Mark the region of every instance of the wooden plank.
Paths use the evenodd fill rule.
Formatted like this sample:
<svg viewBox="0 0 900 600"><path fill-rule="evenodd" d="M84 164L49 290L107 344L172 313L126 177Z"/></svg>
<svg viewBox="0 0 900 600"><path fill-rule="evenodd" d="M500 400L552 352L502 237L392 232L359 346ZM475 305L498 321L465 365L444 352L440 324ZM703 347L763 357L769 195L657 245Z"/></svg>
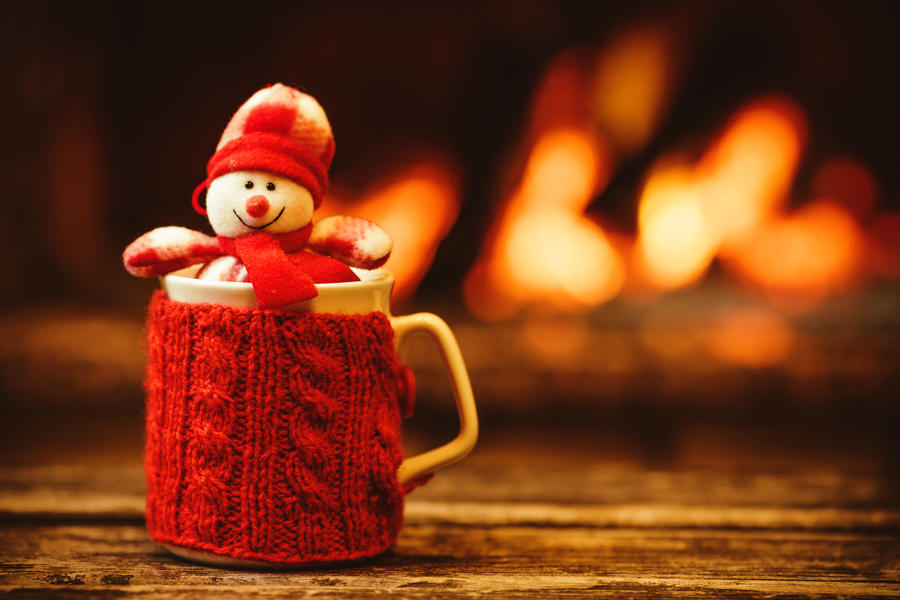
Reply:
<svg viewBox="0 0 900 600"><path fill-rule="evenodd" d="M574 596L650 596L749 598L780 596L900 597L900 511L889 480L871 462L785 459L771 465L749 463L730 457L705 468L651 468L635 460L612 461L587 441L565 444L520 435L519 443L504 438L483 446L469 460L442 473L408 498L405 527L394 551L372 562L339 568L286 572L227 571L181 562L150 542L142 523L144 476L137 459L69 465L0 467L0 594L13 598L84 597L218 598L321 597L459 597L492 593L513 599L555 594Z"/></svg>
<svg viewBox="0 0 900 600"><path fill-rule="evenodd" d="M107 519L142 518L144 509L145 484L143 470L140 464L136 462L123 465L59 465L0 469L0 516L7 519L24 516L48 518L52 517L103 518Z"/></svg>
<svg viewBox="0 0 900 600"><path fill-rule="evenodd" d="M122 594L163 597L289 597L321 596L368 597L386 593L399 597L467 596L493 592L509 598L556 593L599 595L660 594L680 596L755 597L779 595L900 596L900 540L896 534L763 530L736 532L728 530L566 528L412 525L405 528L394 551L369 563L336 569L289 572L228 571L181 562L154 545L140 525L82 525L25 525L4 527L0 533L3 561L0 565L0 592L11 597L45 597L49 593L63 597L110 597Z"/></svg>
<svg viewBox="0 0 900 600"><path fill-rule="evenodd" d="M775 511L783 511L783 526L837 527L843 518L848 526L889 527L898 525L898 513L885 481L877 475L821 469L807 471L737 472L718 470L664 471L604 464L587 460L545 464L475 456L472 460L443 472L409 497L409 518L449 518L437 512L450 503L459 506L461 518L474 519L472 515L487 514L489 505L498 504L507 516L500 516L502 522L521 522L548 518L562 524L587 523L622 526L657 525L674 526L682 518L685 526L780 526ZM0 516L71 516L81 518L139 518L143 515L145 486L143 472L139 464L0 468ZM543 505L554 506L545 516L535 513ZM680 517L669 511L678 507ZM718 513L702 508L714 506Z"/></svg>
<svg viewBox="0 0 900 600"><path fill-rule="evenodd" d="M900 530L900 509L862 509L822 507L734 506L685 506L674 504L581 505L561 504L466 502L434 502L412 499L407 504L406 517L407 523L496 526L529 525L540 527L564 527L581 526L603 528L651 528L666 527L752 529L761 528L855 530L867 529L882 530Z"/></svg>

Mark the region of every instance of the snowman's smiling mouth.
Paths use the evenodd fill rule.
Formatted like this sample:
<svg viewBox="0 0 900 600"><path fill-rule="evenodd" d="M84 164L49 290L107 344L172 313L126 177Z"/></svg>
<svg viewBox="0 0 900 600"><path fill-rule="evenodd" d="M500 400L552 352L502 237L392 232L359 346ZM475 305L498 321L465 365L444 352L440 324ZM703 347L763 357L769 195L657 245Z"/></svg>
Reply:
<svg viewBox="0 0 900 600"><path fill-rule="evenodd" d="M257 230L264 229L272 224L278 220L282 215L286 207L282 207L281 211L278 214L274 219L267 223L261 226L254 226L250 225L243 221L239 214L233 208L233 212L240 222L247 227L253 229Z"/></svg>

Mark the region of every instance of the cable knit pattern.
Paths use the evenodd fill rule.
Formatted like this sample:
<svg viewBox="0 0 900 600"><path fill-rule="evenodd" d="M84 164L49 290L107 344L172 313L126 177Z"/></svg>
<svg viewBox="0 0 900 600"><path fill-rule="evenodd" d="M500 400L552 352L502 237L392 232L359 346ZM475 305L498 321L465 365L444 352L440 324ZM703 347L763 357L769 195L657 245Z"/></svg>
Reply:
<svg viewBox="0 0 900 600"><path fill-rule="evenodd" d="M393 331L385 314L333 315L238 309L218 305L178 303L158 291L151 302L148 320L147 435L145 466L148 484L147 523L152 538L159 542L241 559L293 564L341 561L376 555L392 546L402 525L403 490L395 474L402 458L399 434L402 414L408 411L409 373L395 353Z"/></svg>

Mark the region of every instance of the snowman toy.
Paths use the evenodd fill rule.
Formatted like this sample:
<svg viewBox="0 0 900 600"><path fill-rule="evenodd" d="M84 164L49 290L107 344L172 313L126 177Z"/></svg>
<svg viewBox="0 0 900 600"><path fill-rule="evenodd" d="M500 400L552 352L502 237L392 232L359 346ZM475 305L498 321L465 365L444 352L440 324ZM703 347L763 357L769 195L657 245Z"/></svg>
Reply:
<svg viewBox="0 0 900 600"><path fill-rule="evenodd" d="M376 224L362 218L335 216L312 222L313 213L320 205L329 180L327 172L334 154L334 139L325 112L313 97L280 83L255 92L238 110L228 124L207 167L207 177L193 193L193 207L208 218L216 237L178 226L161 227L144 234L127 247L122 257L127 272L140 277L157 277L194 265L202 265L194 277L202 280L251 282L260 308L278 308L317 296L315 284L356 281L360 279L351 268L376 269L388 259L393 245L390 236ZM205 187L207 191L205 208L198 202Z"/></svg>

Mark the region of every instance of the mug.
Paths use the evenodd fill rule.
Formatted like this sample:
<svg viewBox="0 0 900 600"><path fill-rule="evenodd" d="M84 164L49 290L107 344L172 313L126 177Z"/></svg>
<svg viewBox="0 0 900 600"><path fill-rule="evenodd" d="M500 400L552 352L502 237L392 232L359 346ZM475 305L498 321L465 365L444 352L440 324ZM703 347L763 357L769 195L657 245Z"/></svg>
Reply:
<svg viewBox="0 0 900 600"><path fill-rule="evenodd" d="M275 310L259 310L250 283L205 281L192 278L194 267L164 276L148 310L147 434L145 464L148 485L147 524L152 538L182 558L225 567L272 568L346 562L377 555L393 546L402 524L403 496L433 473L464 458L474 448L478 434L478 420L470 381L456 339L447 324L433 313L392 316L389 301L394 278L388 270L357 271L360 282L317 284L317 297ZM397 357L397 348L405 337L418 330L429 334L437 342L449 373L461 431L451 442L404 460L400 446L400 422L411 413L415 387L411 372Z"/></svg>

